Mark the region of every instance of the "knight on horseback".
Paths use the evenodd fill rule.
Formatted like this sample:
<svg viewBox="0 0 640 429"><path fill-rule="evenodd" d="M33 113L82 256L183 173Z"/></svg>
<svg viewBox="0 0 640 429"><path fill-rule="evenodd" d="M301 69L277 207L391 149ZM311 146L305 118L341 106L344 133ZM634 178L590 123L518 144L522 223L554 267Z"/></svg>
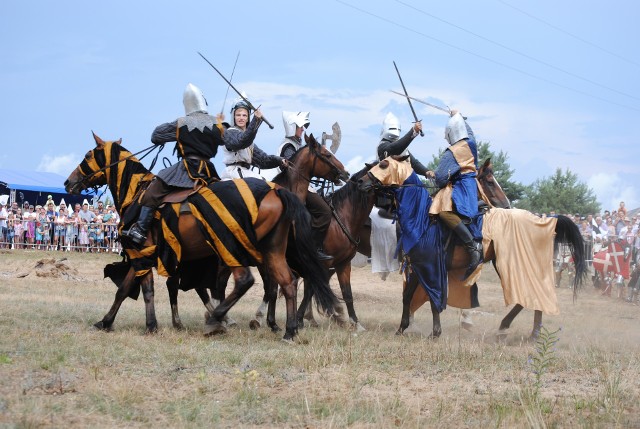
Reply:
<svg viewBox="0 0 640 429"><path fill-rule="evenodd" d="M201 90L190 82L183 93L183 102L185 110L185 116L170 122L159 125L153 132L151 138L152 143L156 145L163 145L168 142L176 142L174 151L177 151L180 161L169 167L160 171L150 184L139 200L141 207L138 219L129 230L123 231L123 235L140 245L145 242L155 211L160 205L164 197L173 191L179 189L195 188L199 184L207 184L221 179L210 159L217 155L218 147L224 145L223 137L224 129L220 119L208 114L206 100Z"/></svg>
<svg viewBox="0 0 640 429"><path fill-rule="evenodd" d="M222 149L223 161L226 166L221 175L223 180L252 177L257 178L263 178L253 170L253 166L263 169L271 169L285 164L286 160L279 156L267 154L254 143L258 129L262 123L262 113L259 108L254 113L252 119L250 106L243 100L239 100L231 109L233 125L226 130L224 134L225 145Z"/></svg>
<svg viewBox="0 0 640 429"><path fill-rule="evenodd" d="M401 127L398 118L392 113L388 112L383 121L379 144L377 148L377 154L380 161L389 156L396 155L409 155L411 166L416 173L428 177L433 177L429 170L408 151L408 147L413 140L417 137L422 129L422 124L420 121L416 122L408 133L401 137Z"/></svg>
<svg viewBox="0 0 640 429"><path fill-rule="evenodd" d="M332 216L331 208L321 195L320 195L310 185L305 204L312 217L312 226L314 233L314 240L317 250L317 256L319 260L331 261L334 258L324 252L323 244L326 233L331 222ZM303 146L302 135L308 127L310 123L309 116L309 112L297 112L283 111L283 122L285 130L285 137L278 151L281 157L288 160Z"/></svg>
<svg viewBox="0 0 640 429"><path fill-rule="evenodd" d="M464 280L471 275L483 260L483 254L481 237L475 237L468 226L478 213L478 193L476 179L478 163L477 158L477 147L473 132L463 116L458 112L453 110L445 130L445 138L450 145L444 152L435 173L436 185L441 189L436 195L430 210L430 214L437 214L442 222L450 228L461 240L470 257L470 263L464 275Z"/></svg>
<svg viewBox="0 0 640 429"><path fill-rule="evenodd" d="M382 279L386 280L389 273L398 270L399 264L395 256L397 245L397 224L394 220L394 215L391 208L392 200L389 196L379 195L374 208L370 215L371 223L371 260L372 272L379 273ZM414 171L426 177L432 177L434 173L429 170L416 158L409 152L408 148L411 143L419 134L422 129L421 121L416 122L406 134L401 137L401 127L398 119L393 113L388 112L383 121L378 145L376 150L378 161L382 160L388 156L397 155L409 155L409 160Z"/></svg>

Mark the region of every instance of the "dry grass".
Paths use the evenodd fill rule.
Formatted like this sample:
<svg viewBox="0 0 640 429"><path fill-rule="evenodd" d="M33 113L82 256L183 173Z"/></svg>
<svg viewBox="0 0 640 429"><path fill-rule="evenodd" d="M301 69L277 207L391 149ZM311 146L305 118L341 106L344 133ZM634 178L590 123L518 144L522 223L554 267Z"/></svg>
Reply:
<svg viewBox="0 0 640 429"><path fill-rule="evenodd" d="M476 327L472 333L459 329L458 310L450 308L443 313L443 336L435 342L418 336L395 337L400 313L400 284L398 274L383 283L365 267L352 270L356 309L367 331L356 335L321 319L321 328L302 330L297 345L288 345L280 341L282 334L247 330L248 321L261 299L261 284L257 284L231 313L240 324L223 337L205 338L201 335L204 309L194 292L180 294L181 317L188 330L178 333L171 328L170 312L163 279L156 280L156 306L160 327L159 334L145 337L143 301L124 301L111 334L97 331L91 327L110 307L116 287L101 278L102 267L114 256L65 254L67 261L49 261L36 268L37 262L52 255L27 250L0 255L0 427L36 428L49 427L429 427L441 426L470 427L640 427L640 334L638 324L640 308L599 294L587 285L574 305L568 288L557 289L562 315L543 319L549 330L560 328L558 344L549 353L555 358L536 379L530 360L536 352L534 346L525 341L532 327L533 312L525 311L516 320L506 342L497 343L494 333L506 311L494 271L487 265L480 287L482 307L474 315ZM418 322L426 333L431 329L431 315L426 308L418 313ZM284 325L283 302L279 303L278 322Z"/></svg>

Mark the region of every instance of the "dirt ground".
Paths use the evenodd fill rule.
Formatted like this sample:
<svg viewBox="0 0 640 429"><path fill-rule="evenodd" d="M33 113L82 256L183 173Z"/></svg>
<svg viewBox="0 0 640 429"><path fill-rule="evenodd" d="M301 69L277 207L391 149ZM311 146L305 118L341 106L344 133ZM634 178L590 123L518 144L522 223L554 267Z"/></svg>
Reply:
<svg viewBox="0 0 640 429"><path fill-rule="evenodd" d="M90 326L106 314L116 288L102 277L103 264L119 259L115 255L52 253L25 251L0 252L0 325L7 335L0 343L0 389L0 424L17 425L15 408L25 397L80 392L89 389L68 370L58 370L56 376L32 385L30 381L39 369L14 367L20 360L19 343L34 332L35 326L46 335L47 323L34 322L25 309L33 308L34 314L44 304L62 307L62 314L76 308L78 313L64 322L73 335L108 342L110 334L98 333ZM622 297L604 296L588 282L581 288L576 303L566 275L556 290L561 312L558 316L543 316L543 325L550 331L559 330L555 365L545 373L543 395L547 398L592 398L594 404L600 404L607 392L618 402L617 415L603 422L625 422L626 426L640 425L637 402L640 397L638 358L640 354L640 306L623 300L629 292L625 289ZM423 335L413 334L398 345L402 348L420 345L411 353L429 353L435 346L440 352L458 354L457 362L442 364L452 367L460 364L460 351L490 361L484 366L479 366L462 381L458 373L437 370L438 388L424 392L424 378L414 376L418 370L403 372L400 387L381 389L374 381L360 387L359 394L379 398L384 390L399 396L408 409L415 405L420 411L421 422L455 423L459 420L433 420L432 411L423 409L425 402L447 398L454 402L467 397L473 400L498 397L514 385L515 361L525 359L534 350L527 341L533 322L533 312L525 309L514 322L507 338L501 341L495 336L500 322L510 308L505 307L499 280L491 265L486 265L479 284L481 307L472 310L474 326L471 332L461 328L459 309L449 308L442 313L443 336L435 342L426 338L431 331L431 313L426 305L416 313L416 322ZM394 334L399 324L401 307L401 275L393 272L384 282L367 264L352 269L352 285L356 310L366 333L351 333L349 341L371 341L361 347L376 348L378 343L398 341ZM187 332L173 333L163 278L156 277L156 309L160 326L159 343L168 337L181 344L185 341L200 345L203 309L194 292L180 294L182 320L187 326ZM230 313L239 325L215 343L233 347L232 339L252 334L245 327L262 297L261 284L258 276L256 284ZM138 342L144 330L144 310L141 298L137 303L127 299L116 320L115 330L128 335L117 340ZM319 335L305 332L294 353L302 353L318 341ZM271 347L278 342L277 337L264 328L258 339ZM327 380L344 377L342 366L318 376ZM383 362L381 368L369 368L369 377L385 378ZM390 423L381 416L377 423L360 425L364 427L386 427ZM505 372L496 374L495 361L504 358ZM278 322L284 326L283 299L279 301ZM594 421L584 420L559 420L561 426ZM327 347L333 347L345 338L327 338ZM273 426L274 420L257 420L256 426ZM330 421L314 420L317 427L332 427ZM97 426L109 426L111 421L97 419ZM339 297L339 287L334 277L331 284ZM24 393L16 398L12 392L16 389ZM78 427L93 421L80 419ZM240 419L240 426L255 426ZM321 326L326 327L329 322L320 318ZM598 414L598 406L594 405L590 412ZM493 404L485 413L495 413ZM27 325L21 333L16 325ZM175 425L176 420L168 420L170 426ZM364 376L356 370L356 378ZM49 426L37 423L32 427ZM52 412L39 410L35 414ZM252 336L239 340L247 342ZM66 317L56 314L50 317Z"/></svg>

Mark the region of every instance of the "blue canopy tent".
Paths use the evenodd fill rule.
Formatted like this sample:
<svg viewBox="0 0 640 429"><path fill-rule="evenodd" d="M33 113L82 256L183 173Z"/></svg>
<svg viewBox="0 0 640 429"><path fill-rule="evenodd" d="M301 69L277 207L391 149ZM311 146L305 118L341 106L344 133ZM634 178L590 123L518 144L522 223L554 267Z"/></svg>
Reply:
<svg viewBox="0 0 640 429"><path fill-rule="evenodd" d="M67 193L64 188L64 182L66 178L55 173L11 170L4 169L0 169L0 195L9 195L9 202L17 201L21 205L24 201L28 201L31 205L44 205L50 194L57 206L63 197L68 206L77 203L81 203L86 198L91 201L91 195L72 195Z"/></svg>

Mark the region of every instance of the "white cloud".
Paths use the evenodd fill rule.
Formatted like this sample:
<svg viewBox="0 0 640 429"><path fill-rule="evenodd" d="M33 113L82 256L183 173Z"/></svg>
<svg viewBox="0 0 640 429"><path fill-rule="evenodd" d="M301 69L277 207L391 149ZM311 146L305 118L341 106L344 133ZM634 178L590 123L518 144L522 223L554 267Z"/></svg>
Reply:
<svg viewBox="0 0 640 429"><path fill-rule="evenodd" d="M71 171L75 169L78 164L79 157L73 153L71 154L52 156L46 154L42 156L41 160L36 170L37 171L56 173L66 177Z"/></svg>
<svg viewBox="0 0 640 429"><path fill-rule="evenodd" d="M635 187L630 184L628 180L615 173L596 173L588 180L587 185L592 189L598 197L598 201L602 206L602 210L611 210L616 209L619 205L620 201L624 201L627 209L634 209L640 206L640 198Z"/></svg>

